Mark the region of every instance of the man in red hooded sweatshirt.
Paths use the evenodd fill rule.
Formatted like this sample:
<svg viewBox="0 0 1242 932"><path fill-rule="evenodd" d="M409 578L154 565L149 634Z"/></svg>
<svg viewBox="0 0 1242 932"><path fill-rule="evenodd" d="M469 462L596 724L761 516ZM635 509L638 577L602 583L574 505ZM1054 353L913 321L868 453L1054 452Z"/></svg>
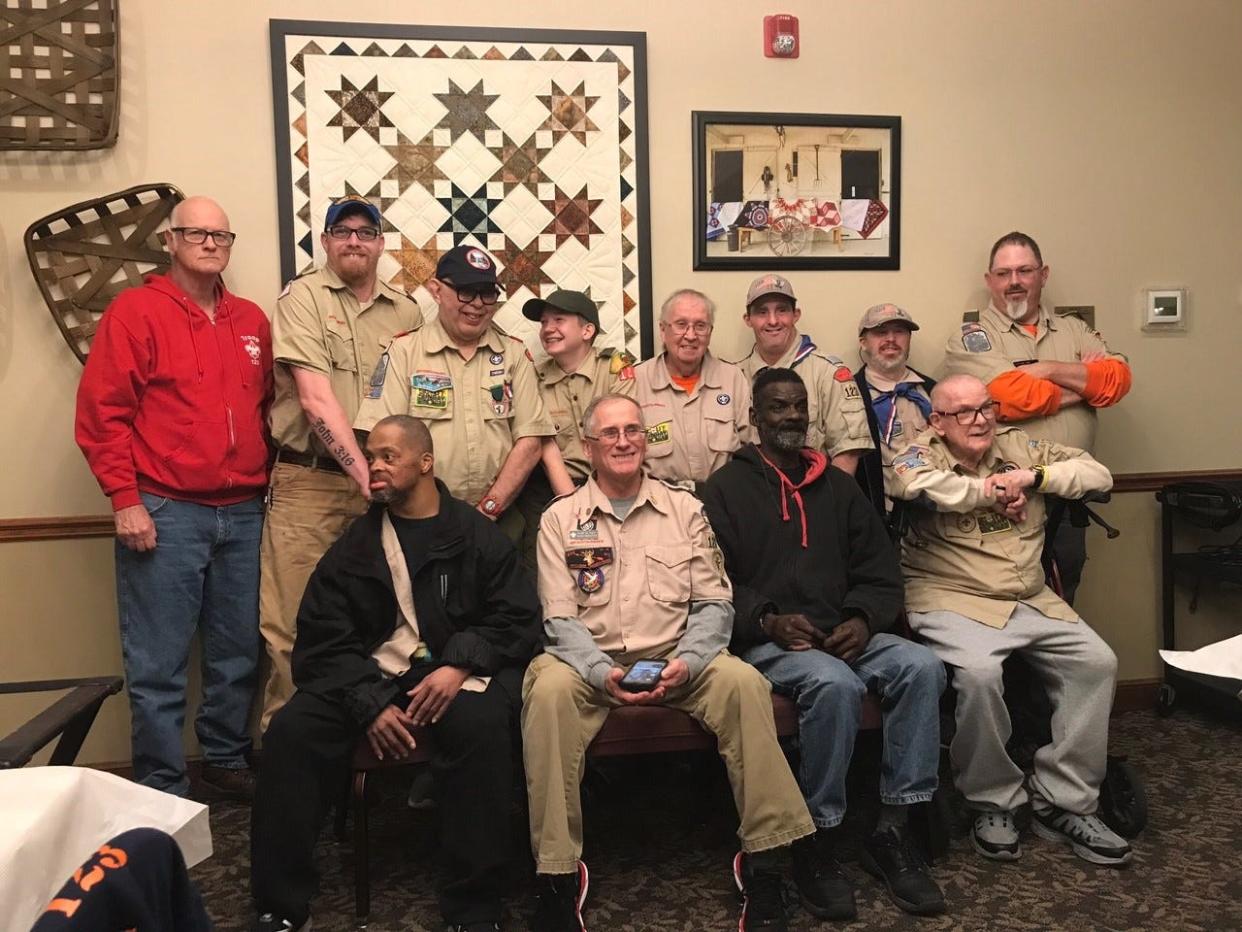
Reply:
<svg viewBox="0 0 1242 932"><path fill-rule="evenodd" d="M174 207L164 239L173 262L167 275L150 275L143 286L122 291L102 316L78 391L74 435L115 514L118 615L132 718L132 754L135 781L180 796L189 792L182 741L188 656L194 630L201 631L203 700L195 724L204 759L203 781L216 795L248 799L253 792L247 725L259 654L258 607L259 548L268 462L266 407L271 395L272 359L269 322L258 305L227 292L221 280L235 237L220 206L206 197L191 197Z"/></svg>

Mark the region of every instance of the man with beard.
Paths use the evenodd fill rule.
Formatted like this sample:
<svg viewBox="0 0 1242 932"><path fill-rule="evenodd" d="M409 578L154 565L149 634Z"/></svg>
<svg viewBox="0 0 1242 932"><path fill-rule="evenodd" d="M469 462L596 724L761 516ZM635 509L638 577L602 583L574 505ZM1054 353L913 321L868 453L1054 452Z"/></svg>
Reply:
<svg viewBox="0 0 1242 932"><path fill-rule="evenodd" d="M932 392L931 428L893 460L888 491L895 499L926 499L936 508L911 509L912 541L902 553L910 627L953 669L957 728L949 749L958 787L974 814L972 841L979 854L993 860L1016 860L1021 852L1014 811L1030 800L1036 834L1071 846L1077 856L1096 864L1120 866L1131 859L1131 847L1096 816L1100 786L1105 774L1108 730L1118 661L1107 645L1045 582L1040 556L1044 541L1044 495L1075 497L1112 488L1110 472L1084 451L1032 437L1019 428L996 428L996 406L982 381L966 374L944 378ZM1025 658L1047 688L1052 711L1051 741L1036 752L1030 781L1005 751L1011 728L1002 685L1002 662L1013 652Z"/></svg>
<svg viewBox="0 0 1242 932"><path fill-rule="evenodd" d="M640 364L635 371L636 396L642 408L648 430L646 466L651 476L692 489L724 464L735 449L746 440L749 430L747 415L750 403L750 381L738 367L715 357L708 349L714 325L715 305L706 295L692 289L682 289L670 295L661 308L659 327L664 351Z"/></svg>
<svg viewBox="0 0 1242 932"><path fill-rule="evenodd" d="M886 517L891 505L884 493L883 468L891 465L893 455L926 429L930 408L930 392L935 382L908 366L912 332L920 328L905 310L891 303L872 306L862 316L859 326L859 351L864 365L854 373L854 379L865 401L867 421L876 449L863 455L855 476L881 515Z"/></svg>
<svg viewBox="0 0 1242 932"><path fill-rule="evenodd" d="M381 213L371 202L352 196L336 200L327 211L321 241L326 264L291 281L278 300L272 323L275 364L275 392L270 412L272 439L277 448L261 548L260 624L270 664L262 718L263 729L293 691L289 665L297 611L309 576L319 558L368 503L368 470L351 427L365 393L374 392L374 379L382 376L384 354L396 334L419 327L423 318L413 299L379 279L377 269L384 247Z"/></svg>
<svg viewBox="0 0 1242 932"><path fill-rule="evenodd" d="M862 846L862 865L885 883L895 904L916 915L943 912L944 898L909 836L908 813L912 804L930 801L936 788L939 756L938 700L946 682L943 666L928 649L889 632L902 608L903 592L897 557L880 518L850 476L827 467L826 454L806 446L808 418L807 389L796 371L770 367L756 377L750 414L760 442L742 447L702 488L706 511L724 553L726 570L734 588L735 617L730 649L764 673L776 691L791 696L798 705L801 752L800 783L818 833L795 844L794 877L803 905L820 918L849 919L856 913L853 889L836 861L837 830L846 812L846 777L866 692L877 693L884 709L880 820Z"/></svg>
<svg viewBox="0 0 1242 932"><path fill-rule="evenodd" d="M863 400L866 394L852 381L848 368L840 358L820 353L811 338L796 328L802 314L790 282L779 274L766 274L753 280L748 290L743 321L756 334L752 351L737 363L751 383L762 369L769 367L789 368L797 371L807 386L809 420L807 446L830 455L830 465L854 475L859 459L874 449L874 439L869 434Z"/></svg>
<svg viewBox="0 0 1242 932"><path fill-rule="evenodd" d="M972 374L985 383L1002 422L1019 422L1031 437L1093 452L1097 419L1096 409L1117 404L1130 390L1132 375L1125 357L1111 352L1100 334L1075 316L1057 316L1040 302L1050 272L1035 241L1025 233L1010 232L993 244L984 281L991 295L991 304L979 313L977 322L963 324L961 333L948 339L944 372ZM1065 599L1072 604L1086 558L1084 525L1076 528L1065 515L1059 522L1053 547Z"/></svg>
<svg viewBox="0 0 1242 932"><path fill-rule="evenodd" d="M353 748L363 733L378 759L403 759L416 747L411 727L428 726L436 742L432 765L439 804L444 877L439 896L441 913L451 932L496 932L501 918L500 886L511 851L510 812L522 675L539 639L537 597L513 547L501 532L471 505L453 498L434 474L434 448L427 428L413 417L393 416L376 423L365 443L373 504L327 552L312 574L298 616L298 633L292 659L297 690L267 730L252 824L252 887L259 931L306 928L315 882L313 850L324 810L339 799Z"/></svg>

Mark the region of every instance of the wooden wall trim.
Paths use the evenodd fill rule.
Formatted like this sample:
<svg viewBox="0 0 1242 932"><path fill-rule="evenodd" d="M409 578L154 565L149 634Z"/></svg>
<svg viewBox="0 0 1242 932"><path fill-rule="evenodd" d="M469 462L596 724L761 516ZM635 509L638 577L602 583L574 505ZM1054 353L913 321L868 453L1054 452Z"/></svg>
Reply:
<svg viewBox="0 0 1242 932"><path fill-rule="evenodd" d="M1218 482L1242 482L1242 469L1227 470L1177 471L1141 473L1123 473L1114 475L1113 493L1153 492L1172 482L1189 481Z"/></svg>
<svg viewBox="0 0 1242 932"><path fill-rule="evenodd" d="M1157 696L1163 680L1159 679L1124 680L1117 684L1113 707L1113 714L1154 709L1157 704Z"/></svg>
<svg viewBox="0 0 1242 932"><path fill-rule="evenodd" d="M101 516L58 516L30 518L0 519L0 543L11 542L110 537L114 534L114 523L111 515ZM1242 469L1228 470L1178 471L1115 474L1113 492L1117 494L1157 491L1166 484L1179 481L1242 482Z"/></svg>
<svg viewBox="0 0 1242 932"><path fill-rule="evenodd" d="M114 521L111 515L103 516L55 516L32 518L0 519L0 542L15 542L110 537L114 535Z"/></svg>

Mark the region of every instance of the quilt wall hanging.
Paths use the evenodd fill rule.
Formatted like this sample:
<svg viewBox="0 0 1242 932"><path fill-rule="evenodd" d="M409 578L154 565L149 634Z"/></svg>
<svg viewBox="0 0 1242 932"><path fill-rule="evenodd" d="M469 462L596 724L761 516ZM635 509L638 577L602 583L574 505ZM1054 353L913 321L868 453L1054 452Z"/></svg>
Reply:
<svg viewBox="0 0 1242 932"><path fill-rule="evenodd" d="M440 27L272 20L270 24L283 278L288 279L323 261L320 237L325 211L333 198L353 193L373 200L383 212L385 245L379 275L415 296L425 310L435 307L424 287L442 253L464 242L484 247L497 259L506 297L495 321L537 349L536 326L520 316L523 302L562 287L584 291L599 305L603 335L600 342L649 357L652 343L647 146L645 33Z"/></svg>

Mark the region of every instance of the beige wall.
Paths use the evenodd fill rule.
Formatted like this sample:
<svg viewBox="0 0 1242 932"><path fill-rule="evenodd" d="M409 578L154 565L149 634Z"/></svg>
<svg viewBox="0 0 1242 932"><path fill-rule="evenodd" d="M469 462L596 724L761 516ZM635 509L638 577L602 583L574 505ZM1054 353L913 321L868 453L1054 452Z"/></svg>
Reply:
<svg viewBox="0 0 1242 932"><path fill-rule="evenodd" d="M122 123L117 147L97 153L0 153L0 436L7 438L0 517L99 514L107 507L71 441L72 397L80 370L41 303L26 264L20 238L30 221L75 201L143 182L166 181L222 200L240 236L229 278L232 287L269 307L279 287L267 17L380 21L414 14L425 23L636 30L648 33L653 280L656 297L688 284L713 294L724 310L715 340L722 356L739 352L748 341L737 317L750 273L691 273L689 113L693 109L900 114L904 120L902 271L800 273L792 278L806 309L804 321L823 349L853 358L853 325L864 307L883 299L902 303L924 324L915 344L914 364L934 369L963 309L979 301L987 247L998 234L1017 227L1037 236L1052 267L1051 302L1096 305L1098 327L1135 364L1135 388L1122 407L1103 416L1099 455L1118 472L1221 468L1242 465L1242 432L1223 428L1216 401L1231 398L1235 379L1221 349L1238 345L1242 288L1235 220L1242 193L1241 6L1231 1L1055 0L1014 5L971 0L831 4L792 0L782 7L800 17L804 56L790 63L760 57L762 7L746 0L649 4L514 3L480 0L466 7L316 0L190 4L129 0L122 4ZM119 669L108 542L0 544L0 679L93 674ZM1143 581L1154 574L1151 497L1128 496L1112 509L1126 536L1095 549L1082 605L1122 655L1122 677L1154 676L1155 601ZM1182 336L1145 336L1138 327L1140 291L1151 284L1189 288L1190 327ZM112 700L87 750L92 760L126 757L124 703ZM0 703L0 732L18 715Z"/></svg>

